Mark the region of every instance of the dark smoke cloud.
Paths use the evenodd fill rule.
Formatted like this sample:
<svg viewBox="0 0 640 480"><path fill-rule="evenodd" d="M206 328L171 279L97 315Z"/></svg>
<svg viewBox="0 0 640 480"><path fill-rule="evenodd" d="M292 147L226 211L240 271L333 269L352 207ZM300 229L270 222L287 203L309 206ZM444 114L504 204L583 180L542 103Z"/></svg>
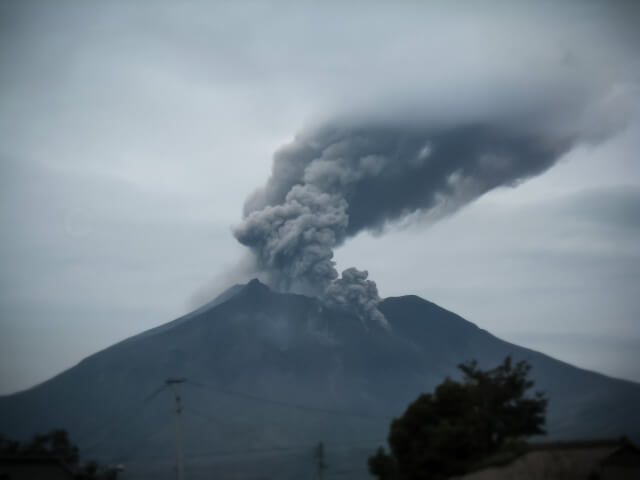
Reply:
<svg viewBox="0 0 640 480"><path fill-rule="evenodd" d="M259 268L266 272L271 284L281 290L309 293L327 298L338 294L348 285L367 285L359 292L370 292L370 296L362 294L336 297L334 302L343 303L344 297L357 304L355 313L377 316L371 307L377 300L376 284L366 279L367 273L349 269L340 281L333 260L333 249L362 230L378 230L413 213L449 214L495 187L514 185L549 168L572 145L572 138L559 138L532 127L531 131L488 124L480 124L440 128L401 125L393 126L379 124L368 126L326 126L306 131L275 154L272 174L265 187L253 194L246 203L243 222L234 229L235 237L254 252Z"/></svg>
<svg viewBox="0 0 640 480"><path fill-rule="evenodd" d="M323 298L327 306L335 308L347 310L353 313L365 323L369 321L373 321L383 326L387 326L387 322L383 314L378 310L377 305L380 300L375 282L367 279L368 275L368 271L360 271L353 267L343 271L341 278L332 282L326 290Z"/></svg>
<svg viewBox="0 0 640 480"><path fill-rule="evenodd" d="M264 206L261 210L250 213L234 232L240 242L252 248L256 255L260 267L266 270L269 277L268 282L282 290L301 291L305 293L320 294L337 275L333 260L333 248L345 240L348 224L348 204L345 198L338 193L322 191L319 187L312 184L293 185L280 204Z"/></svg>

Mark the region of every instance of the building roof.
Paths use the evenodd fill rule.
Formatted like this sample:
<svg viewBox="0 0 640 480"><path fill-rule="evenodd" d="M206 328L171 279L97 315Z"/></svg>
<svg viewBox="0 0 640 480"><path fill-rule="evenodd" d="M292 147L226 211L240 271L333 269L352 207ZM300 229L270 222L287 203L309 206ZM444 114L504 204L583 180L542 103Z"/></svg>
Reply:
<svg viewBox="0 0 640 480"><path fill-rule="evenodd" d="M506 465L495 465L472 472L458 478L466 480L499 480L517 478L523 480L556 480L565 479L569 477L586 478L593 473L604 469L621 467L635 469L640 469L640 450L625 438L575 441L540 443L530 445L522 454Z"/></svg>

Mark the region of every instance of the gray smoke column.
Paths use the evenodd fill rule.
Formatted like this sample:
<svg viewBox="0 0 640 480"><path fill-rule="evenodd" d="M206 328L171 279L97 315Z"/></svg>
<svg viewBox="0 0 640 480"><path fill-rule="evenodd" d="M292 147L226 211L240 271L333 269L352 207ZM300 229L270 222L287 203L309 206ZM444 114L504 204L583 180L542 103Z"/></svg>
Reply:
<svg viewBox="0 0 640 480"><path fill-rule="evenodd" d="M350 311L360 318L364 322L373 321L384 326L388 325L384 316L378 309L377 305L380 300L375 282L367 279L368 275L368 271L361 271L352 267L343 271L341 278L334 281L327 287L323 297L327 306Z"/></svg>
<svg viewBox="0 0 640 480"><path fill-rule="evenodd" d="M513 186L527 178L542 173L570 148L573 139L545 134L543 129L477 124L436 128L431 125L392 125L386 124L358 125L353 122L310 129L276 152L271 176L266 184L246 201L243 220L234 230L235 237L254 252L258 266L265 273L270 284L277 289L324 296L328 303L343 303L348 300L359 305L353 309L360 315L366 312L376 317L377 290L366 274L353 269L346 270L339 281L332 250L362 230L378 230L411 214L421 213L439 215L451 213L496 187Z"/></svg>

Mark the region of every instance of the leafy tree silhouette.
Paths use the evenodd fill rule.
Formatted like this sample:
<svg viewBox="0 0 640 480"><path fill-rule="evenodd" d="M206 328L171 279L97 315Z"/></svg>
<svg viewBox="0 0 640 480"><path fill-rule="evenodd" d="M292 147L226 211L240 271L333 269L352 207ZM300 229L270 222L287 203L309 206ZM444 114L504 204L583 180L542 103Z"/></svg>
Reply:
<svg viewBox="0 0 640 480"><path fill-rule="evenodd" d="M422 480L439 479L467 472L480 462L502 449L508 443L538 434L544 434L545 412L548 401L540 391L528 397L527 392L535 383L527 377L532 367L525 361L514 363L508 356L499 366L486 371L479 369L476 360L458 366L464 375L461 382L447 378L430 393L421 395L409 405L403 416L392 421L388 441L391 450L388 454L382 447L368 460L370 472L381 480Z"/></svg>
<svg viewBox="0 0 640 480"><path fill-rule="evenodd" d="M0 455L12 457L48 457L55 458L76 472L75 476L76 480L114 480L117 476L116 470L105 467L94 461L90 461L84 465L79 465L79 452L77 447L71 444L66 429L55 429L46 434L36 434L30 441L23 443L7 439L0 435Z"/></svg>

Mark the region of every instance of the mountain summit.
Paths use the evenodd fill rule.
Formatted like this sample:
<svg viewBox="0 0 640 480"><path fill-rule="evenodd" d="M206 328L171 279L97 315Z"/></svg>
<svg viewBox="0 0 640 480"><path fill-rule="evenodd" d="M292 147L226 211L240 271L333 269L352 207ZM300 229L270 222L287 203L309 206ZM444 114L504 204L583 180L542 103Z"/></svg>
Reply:
<svg viewBox="0 0 640 480"><path fill-rule="evenodd" d="M416 296L386 298L378 306L390 325L366 324L348 312L326 308L317 299L301 295L277 293L255 279L244 285L236 285L211 302L181 318L128 339L91 356L65 372L33 388L0 399L0 433L19 439L56 427L66 428L85 456L127 466L123 478L173 478L175 460L175 394L179 394L183 409L180 416L188 478L208 478L214 472L251 478L295 478L315 472L314 446L323 441L327 464L333 472L348 472L352 478L366 478L366 457L385 440L391 418L402 414L407 404L442 381L447 376L458 377L457 364L475 358L481 367L495 366L508 356L531 363L536 388L546 392L550 400L547 427L550 438L559 439L629 436L640 439L640 385L576 368L547 356L501 340L455 314ZM167 378L185 379L184 384L166 385Z"/></svg>

